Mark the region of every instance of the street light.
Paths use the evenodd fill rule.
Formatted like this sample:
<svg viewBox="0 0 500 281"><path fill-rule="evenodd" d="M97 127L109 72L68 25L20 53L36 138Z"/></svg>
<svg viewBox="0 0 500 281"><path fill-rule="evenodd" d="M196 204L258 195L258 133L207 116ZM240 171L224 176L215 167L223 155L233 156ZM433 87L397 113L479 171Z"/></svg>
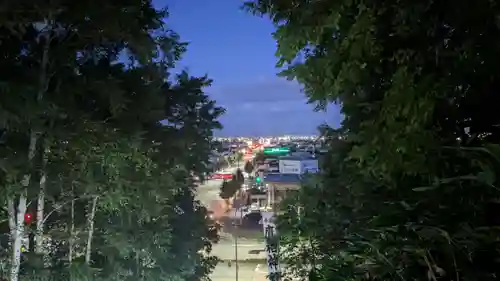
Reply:
<svg viewBox="0 0 500 281"><path fill-rule="evenodd" d="M233 233L234 242L235 258L235 280L238 281L239 279L239 273L238 254L238 237L237 233ZM239 224L235 222L233 222L233 226L238 227L240 227L242 223L243 212L242 211L240 206L241 204L242 203L238 201L240 200L236 200L235 203L238 202L238 204L234 204L237 208L235 208L235 217L237 216L237 212L240 208Z"/></svg>

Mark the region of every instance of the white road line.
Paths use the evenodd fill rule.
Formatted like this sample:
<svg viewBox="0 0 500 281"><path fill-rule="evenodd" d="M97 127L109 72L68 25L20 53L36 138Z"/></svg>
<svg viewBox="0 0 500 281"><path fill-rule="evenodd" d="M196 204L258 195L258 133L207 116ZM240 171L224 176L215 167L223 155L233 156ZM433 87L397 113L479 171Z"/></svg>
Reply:
<svg viewBox="0 0 500 281"><path fill-rule="evenodd" d="M255 273L260 273L267 274L267 270L265 270L265 268L263 264L257 264L256 268L254 270Z"/></svg>
<svg viewBox="0 0 500 281"><path fill-rule="evenodd" d="M261 268L262 264L257 264L256 269L255 267L254 271L257 272L261 271Z"/></svg>

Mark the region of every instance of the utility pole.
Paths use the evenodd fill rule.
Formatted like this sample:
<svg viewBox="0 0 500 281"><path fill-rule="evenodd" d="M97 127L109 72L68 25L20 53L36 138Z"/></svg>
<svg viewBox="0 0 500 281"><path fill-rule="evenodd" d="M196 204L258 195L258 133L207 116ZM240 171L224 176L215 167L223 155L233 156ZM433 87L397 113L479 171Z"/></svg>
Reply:
<svg viewBox="0 0 500 281"><path fill-rule="evenodd" d="M238 250L238 235L236 232L234 235L233 233L234 241L235 261L235 280L238 281L239 279L239 269ZM241 226L243 214L241 210L241 208L239 208L240 210L239 223L234 223L234 226L239 228ZM238 208L235 208L235 217L237 216L237 212Z"/></svg>
<svg viewBox="0 0 500 281"><path fill-rule="evenodd" d="M238 255L238 241L237 234L234 235L235 247L234 246L235 254L235 280L238 281L239 279L239 272Z"/></svg>

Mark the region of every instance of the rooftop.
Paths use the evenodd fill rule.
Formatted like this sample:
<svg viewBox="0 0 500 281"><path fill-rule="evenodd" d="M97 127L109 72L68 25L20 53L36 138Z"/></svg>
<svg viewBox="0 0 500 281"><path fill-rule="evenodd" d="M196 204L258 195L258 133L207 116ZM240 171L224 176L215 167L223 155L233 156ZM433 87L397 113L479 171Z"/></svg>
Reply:
<svg viewBox="0 0 500 281"><path fill-rule="evenodd" d="M295 154L294 152L294 154L287 156L282 156L278 159L281 160L298 160L296 161L305 160L313 160L318 159L314 157L309 153L299 153Z"/></svg>
<svg viewBox="0 0 500 281"><path fill-rule="evenodd" d="M299 184L303 179L303 175L295 174L289 174L273 173L269 173L264 176L264 182L275 183L280 183Z"/></svg>

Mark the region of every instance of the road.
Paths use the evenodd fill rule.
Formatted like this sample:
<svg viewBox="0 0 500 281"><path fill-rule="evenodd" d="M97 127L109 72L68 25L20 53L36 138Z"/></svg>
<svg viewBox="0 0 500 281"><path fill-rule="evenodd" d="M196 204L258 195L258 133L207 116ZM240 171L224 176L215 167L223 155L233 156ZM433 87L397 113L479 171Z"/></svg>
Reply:
<svg viewBox="0 0 500 281"><path fill-rule="evenodd" d="M258 228L253 231L247 231L253 235L243 235L243 232L235 233L235 229L232 225L232 220L226 217L226 212L222 199L219 197L220 187L222 180L209 180L198 187L197 194L197 199L208 208L214 212L214 216L220 219L224 226L220 234L221 238L219 242L213 246L212 253L224 261L218 264L211 276L213 281L235 281L235 267L234 263L235 257L235 241L233 234L237 236L239 270L239 281L265 280L265 266L259 266L260 270L256 270L259 263L265 264L264 242L263 237L259 237L261 232ZM233 167L222 171L234 173L238 167ZM257 261L251 265L247 265L249 260ZM231 267L228 267L227 261L233 261Z"/></svg>
<svg viewBox="0 0 500 281"><path fill-rule="evenodd" d="M245 263L240 263L239 267L238 276L238 281L263 281L267 280L267 271L265 271L265 264ZM226 263L222 262L217 265L214 271L210 276L213 281L236 281L236 269L234 264L229 265Z"/></svg>

